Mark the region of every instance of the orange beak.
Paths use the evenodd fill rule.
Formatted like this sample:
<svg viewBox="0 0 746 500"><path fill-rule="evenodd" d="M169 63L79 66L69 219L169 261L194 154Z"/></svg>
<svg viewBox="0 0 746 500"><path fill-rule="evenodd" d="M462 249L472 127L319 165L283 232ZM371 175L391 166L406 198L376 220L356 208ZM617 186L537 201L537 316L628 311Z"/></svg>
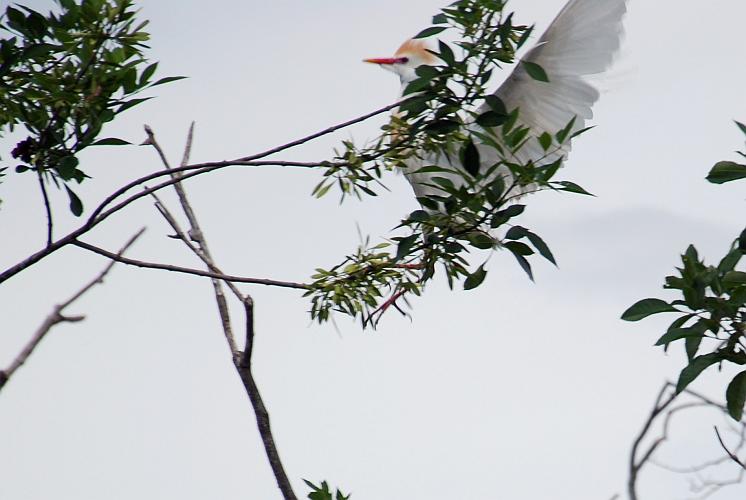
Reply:
<svg viewBox="0 0 746 500"><path fill-rule="evenodd" d="M372 58L364 59L363 62L382 65L391 65L406 62L406 58L396 57L391 58Z"/></svg>

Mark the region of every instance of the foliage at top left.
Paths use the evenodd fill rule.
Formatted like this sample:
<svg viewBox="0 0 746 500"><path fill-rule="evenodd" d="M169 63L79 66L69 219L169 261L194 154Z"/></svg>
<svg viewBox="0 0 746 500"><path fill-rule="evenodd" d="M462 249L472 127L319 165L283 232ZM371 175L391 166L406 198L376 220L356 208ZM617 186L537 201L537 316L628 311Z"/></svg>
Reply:
<svg viewBox="0 0 746 500"><path fill-rule="evenodd" d="M10 153L15 162L15 172L35 172L43 182L65 187L70 197L70 207L75 216L83 212L82 203L69 186L72 182L81 183L90 177L80 168L76 154L90 145L119 145L128 143L116 138L97 139L103 126L128 109L145 101L149 97L134 97L147 88L183 78L169 77L152 82L158 63L146 65L147 60L143 54L149 35L143 30L148 22L135 20L137 12L131 0L57 0L58 10L45 15L22 5L9 6L0 20L0 30L5 34L0 41L0 136L20 125L28 136L17 143Z"/></svg>

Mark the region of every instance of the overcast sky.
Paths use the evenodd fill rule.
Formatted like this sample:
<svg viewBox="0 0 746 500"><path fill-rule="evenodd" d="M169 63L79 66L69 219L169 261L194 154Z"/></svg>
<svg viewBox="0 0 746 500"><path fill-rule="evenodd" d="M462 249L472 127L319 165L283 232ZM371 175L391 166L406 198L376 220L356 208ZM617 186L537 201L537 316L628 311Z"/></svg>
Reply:
<svg viewBox="0 0 746 500"><path fill-rule="evenodd" d="M486 284L472 292L453 291L436 281L414 305L412 321L390 313L372 333L340 317L335 328L310 324L307 301L294 291L247 287L257 301L256 375L269 409L279 449L299 497L307 494L300 478L331 481L358 500L391 499L607 500L624 489L629 447L663 381L676 376L685 359L676 347L667 355L653 346L667 318L628 325L617 318L637 299L656 295L687 244L694 243L713 260L744 227L744 183L716 187L703 181L709 167L742 146L743 138L731 119L746 119L743 25L746 3L730 1L631 1L621 58L598 84L604 94L595 109L597 128L579 139L561 176L587 187L597 198L544 193L531 198L524 223L546 238L558 259L560 269L536 261L536 283L529 282L508 253L493 256ZM228 358L208 282L194 277L120 267L69 312L87 315L85 323L58 326L0 395L0 498L11 500L279 499L247 399ZM104 133L141 143L143 123L149 123L175 162L191 119L197 122L193 161L222 160L261 151L391 103L399 89L396 77L360 61L365 57L390 55L404 39L421 30L445 3L434 0L331 1L143 0L141 16L151 19L152 59L161 61L161 75L188 75L189 79L156 89L157 98L125 114ZM359 244L358 229L377 239L417 205L403 176L389 176L391 192L374 199L338 205L335 195L318 201L309 196L321 172L233 169L202 177L187 186L220 267L232 274L305 281L315 267L334 265ZM0 366L6 366L55 304L66 299L106 263L100 258L67 248L0 287ZM44 218L34 177L13 174L0 186L3 269L44 245ZM182 245L165 237L169 230L146 200L98 228L87 240L113 250L143 225L149 230L130 255L148 260L198 266ZM80 190L89 207L126 181L161 168L151 148L132 147L85 152L81 160L93 179ZM719 455L711 425L724 425L720 417L702 413L673 424L672 442L660 458L681 467ZM384 116L284 154L283 159L327 159L341 138L375 138ZM690 498L687 479L650 468L641 479L641 499L660 500ZM517 0L511 3L521 21L544 27L562 7L564 0ZM729 377L713 372L696 381L695 388L721 400ZM67 213L64 193L54 194L59 234L79 223ZM712 496L717 500L744 499L745 485ZM27 0L26 4L45 11L51 1ZM6 156L14 141L0 140L0 153Z"/></svg>

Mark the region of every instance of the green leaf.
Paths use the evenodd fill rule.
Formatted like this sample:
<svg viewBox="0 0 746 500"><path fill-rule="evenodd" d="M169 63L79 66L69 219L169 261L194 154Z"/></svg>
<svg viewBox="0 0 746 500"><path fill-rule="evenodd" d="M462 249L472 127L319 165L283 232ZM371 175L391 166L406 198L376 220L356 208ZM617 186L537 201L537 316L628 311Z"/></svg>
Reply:
<svg viewBox="0 0 746 500"><path fill-rule="evenodd" d="M440 58L449 66L453 66L455 62L455 56L451 48L447 44L442 41L439 41L439 52L435 54Z"/></svg>
<svg viewBox="0 0 746 500"><path fill-rule="evenodd" d="M464 290L471 290L480 286L483 282L488 272L484 269L484 265L482 265L473 273L468 276L464 282Z"/></svg>
<svg viewBox="0 0 746 500"><path fill-rule="evenodd" d="M690 364L681 371L677 385L676 392L680 393L690 384L706 369L712 365L717 363L723 360L722 354L715 352L696 357L690 362Z"/></svg>
<svg viewBox="0 0 746 500"><path fill-rule="evenodd" d="M723 285L729 288L740 285L746 284L746 272L734 271L728 271L723 278Z"/></svg>
<svg viewBox="0 0 746 500"><path fill-rule="evenodd" d="M67 186L65 186L69 199L69 207L71 212L76 216L82 215L83 211L83 206L82 202L78 196Z"/></svg>
<svg viewBox="0 0 746 500"><path fill-rule="evenodd" d="M715 184L721 184L741 179L746 178L746 165L744 165L729 161L723 161L716 163L709 173L705 180Z"/></svg>
<svg viewBox="0 0 746 500"><path fill-rule="evenodd" d="M525 210L525 205L512 205L507 208L503 210L496 212L493 216L491 222L491 227L496 228L504 224L510 220L510 219L522 214Z"/></svg>
<svg viewBox="0 0 746 500"><path fill-rule="evenodd" d="M495 241L490 236L485 233L481 232L476 232L469 234L467 238L471 245L479 249L486 250L491 249L495 246Z"/></svg>
<svg viewBox="0 0 746 500"><path fill-rule="evenodd" d="M492 110L484 112L476 118L476 123L485 128L490 128L499 126L504 124L508 118L507 114L501 113L497 111Z"/></svg>
<svg viewBox="0 0 746 500"><path fill-rule="evenodd" d="M508 112L506 107L503 101L497 96L493 94L491 94L484 97L486 103L490 109L502 115L507 116Z"/></svg>
<svg viewBox="0 0 746 500"><path fill-rule="evenodd" d="M524 256L514 252L512 252L519 264L526 273L531 281L534 281L534 278L531 266L527 259Z"/></svg>
<svg viewBox="0 0 746 500"><path fill-rule="evenodd" d="M693 327L686 328L672 328L657 341L655 345L657 346L666 345L674 341L678 340L692 337L696 337L701 338L703 335L703 331Z"/></svg>
<svg viewBox="0 0 746 500"><path fill-rule="evenodd" d="M416 35L413 39L418 39L425 38L436 35L447 29L447 27L431 27L425 29Z"/></svg>
<svg viewBox="0 0 746 500"><path fill-rule="evenodd" d="M563 187L557 188L558 190L568 192L585 195L591 196L595 196L580 186L572 182L566 181L560 181L556 183Z"/></svg>
<svg viewBox="0 0 746 500"><path fill-rule="evenodd" d="M414 234L400 239L398 243L397 252L395 260L400 260L408 255L410 251L418 239L418 234Z"/></svg>
<svg viewBox="0 0 746 500"><path fill-rule="evenodd" d="M139 85L141 87L147 84L155 72L158 66L158 61L146 67L147 68L140 74Z"/></svg>
<svg viewBox="0 0 746 500"><path fill-rule="evenodd" d="M552 136L547 132L545 132L538 137L538 141L540 145L545 152L551 147L552 143Z"/></svg>
<svg viewBox="0 0 746 500"><path fill-rule="evenodd" d="M575 124L577 116L574 116L567 124L564 128L555 134L555 137L560 144L564 143L567 139L571 132Z"/></svg>
<svg viewBox="0 0 746 500"><path fill-rule="evenodd" d="M432 23L435 24L443 24L448 22L446 15L442 13L435 15L432 19Z"/></svg>
<svg viewBox="0 0 746 500"><path fill-rule="evenodd" d="M728 411L732 418L737 421L741 421L743 417L744 407L746 404L746 371L744 371L735 376L730 383L726 391L726 396Z"/></svg>
<svg viewBox="0 0 746 500"><path fill-rule="evenodd" d="M149 86L152 87L169 83L188 78L185 76L174 76L170 77L165 77L160 79L151 85Z"/></svg>
<svg viewBox="0 0 746 500"><path fill-rule="evenodd" d="M639 301L631 306L622 314L621 319L627 321L638 321L651 315L666 312L680 312L680 311L662 300L654 298L648 298Z"/></svg>
<svg viewBox="0 0 746 500"><path fill-rule="evenodd" d="M529 240L539 253L543 257L550 262L556 266L558 265L550 249L543 239L536 234L529 231L527 235Z"/></svg>
<svg viewBox="0 0 746 500"><path fill-rule="evenodd" d="M738 121L735 121L736 124L742 132L743 133L746 135L746 125Z"/></svg>
<svg viewBox="0 0 746 500"><path fill-rule="evenodd" d="M440 135L444 135L458 130L461 127L458 121L446 119L441 119L443 120L438 120L429 124L424 128L425 132L432 134Z"/></svg>
<svg viewBox="0 0 746 500"><path fill-rule="evenodd" d="M537 81L544 82L548 83L550 81L548 76L545 70L539 65L535 63L528 61L522 61L523 66L530 77Z"/></svg>
<svg viewBox="0 0 746 500"><path fill-rule="evenodd" d="M79 164L79 160L74 156L70 155L62 158L59 162L57 166L57 171L61 177L65 180L69 180L73 178L75 174L76 169Z"/></svg>
<svg viewBox="0 0 746 500"><path fill-rule="evenodd" d="M463 167L468 173L474 177L478 176L481 164L479 151L471 140L468 139L461 151L461 159Z"/></svg>
<svg viewBox="0 0 746 500"><path fill-rule="evenodd" d="M122 139L112 137L110 138L106 138L98 140L91 144L92 146L105 145L111 146L114 145L131 145L133 144Z"/></svg>

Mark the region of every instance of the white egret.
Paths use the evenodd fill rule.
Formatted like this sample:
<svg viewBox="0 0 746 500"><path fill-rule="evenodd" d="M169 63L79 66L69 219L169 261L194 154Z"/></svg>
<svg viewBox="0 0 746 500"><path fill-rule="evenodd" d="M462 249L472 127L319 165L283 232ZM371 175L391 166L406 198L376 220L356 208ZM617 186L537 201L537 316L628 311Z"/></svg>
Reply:
<svg viewBox="0 0 746 500"><path fill-rule="evenodd" d="M536 133L560 131L575 117L574 131L584 128L586 120L592 118L592 106L599 97L599 92L583 77L601 73L609 67L619 47L622 33L622 19L626 11L626 0L570 0L560 12L536 44L521 60L540 65L548 75L549 82L538 81L530 76L523 64L519 64L495 93L503 102L508 110L519 109L519 122ZM432 65L437 63L436 57L428 51L425 42L418 40L407 40L392 57L364 60L399 74L403 91L409 83L417 78L416 68L423 64ZM417 168L425 164L438 164L444 167L462 169L459 164L452 164L447 157L425 157L409 161L406 175L418 197L430 195L437 191L429 185L431 176L440 174L416 173ZM516 154L516 159L524 164L531 160L537 161L542 158L547 163L566 156L570 148L569 141L548 157L538 142L534 140L526 143ZM481 162L489 166L496 164L500 159L494 148L478 144ZM499 173L508 174L506 167L500 167ZM480 112L490 109L485 106Z"/></svg>

